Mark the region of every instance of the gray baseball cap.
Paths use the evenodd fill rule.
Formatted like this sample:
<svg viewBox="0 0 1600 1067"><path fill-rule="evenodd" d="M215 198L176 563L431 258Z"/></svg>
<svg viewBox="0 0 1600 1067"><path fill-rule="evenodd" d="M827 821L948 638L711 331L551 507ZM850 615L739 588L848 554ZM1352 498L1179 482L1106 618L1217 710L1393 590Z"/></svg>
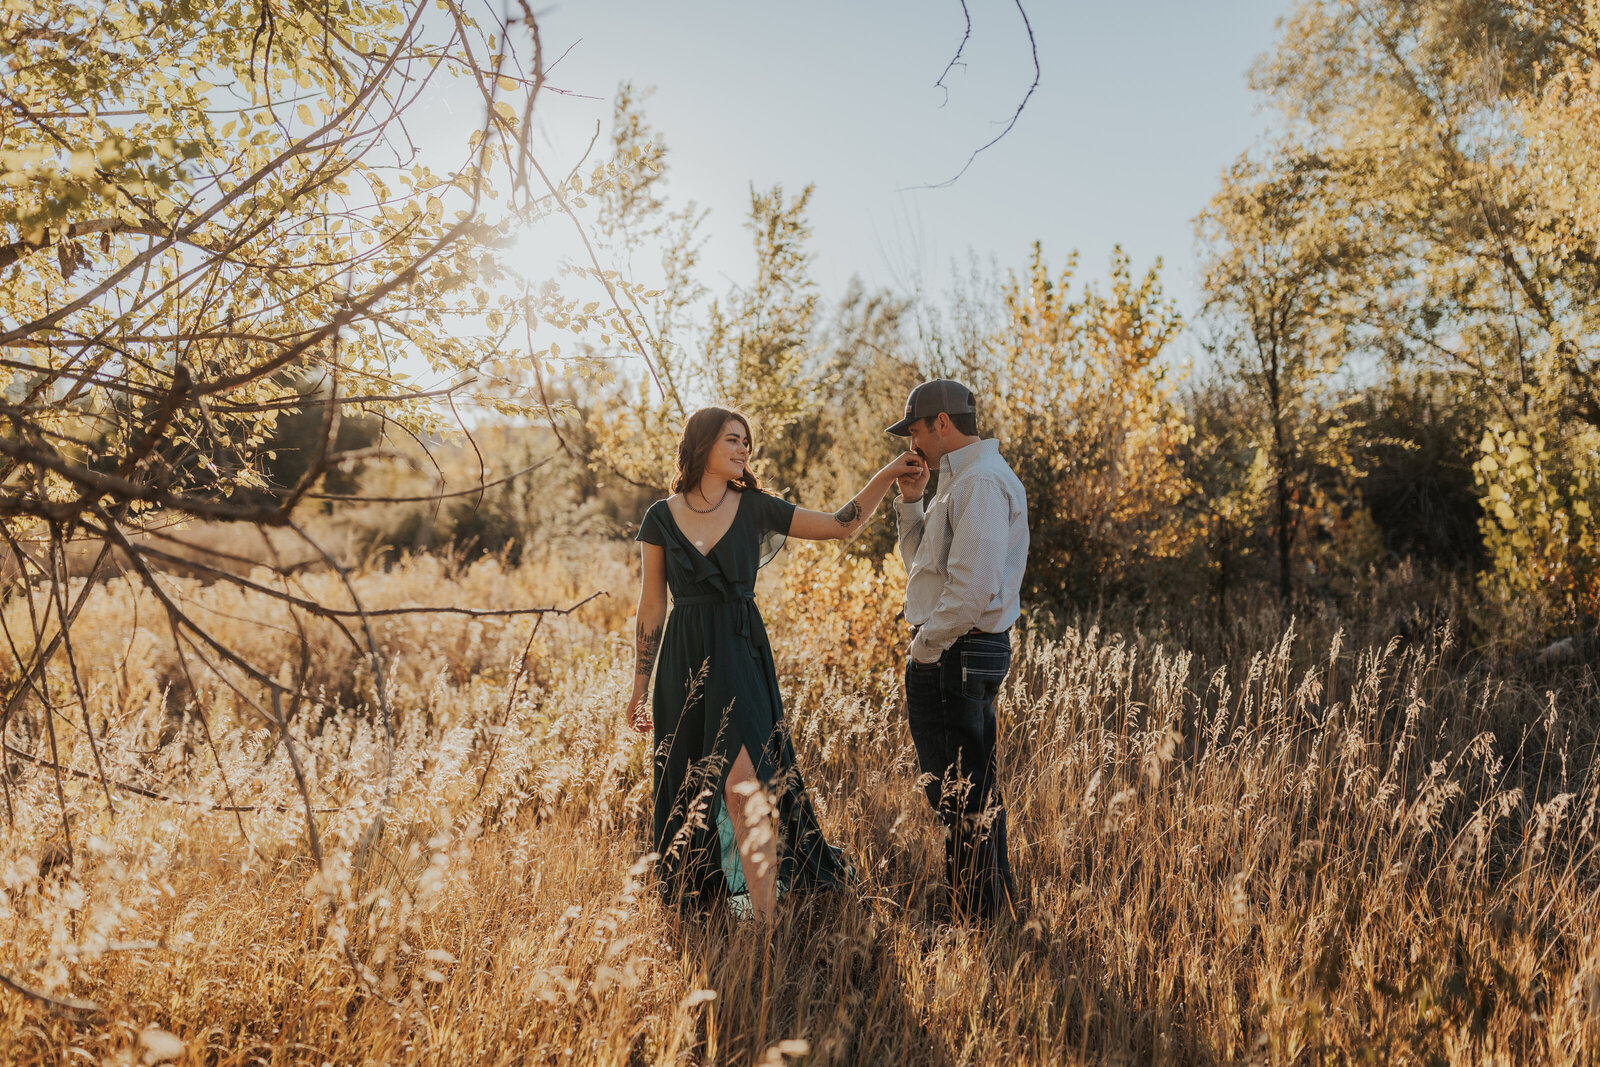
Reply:
<svg viewBox="0 0 1600 1067"><path fill-rule="evenodd" d="M937 379L920 384L911 391L906 404L905 418L885 429L887 433L902 437L909 436L909 426L918 419L934 416L940 413L961 414L976 414L976 403L974 394L962 384L953 380Z"/></svg>

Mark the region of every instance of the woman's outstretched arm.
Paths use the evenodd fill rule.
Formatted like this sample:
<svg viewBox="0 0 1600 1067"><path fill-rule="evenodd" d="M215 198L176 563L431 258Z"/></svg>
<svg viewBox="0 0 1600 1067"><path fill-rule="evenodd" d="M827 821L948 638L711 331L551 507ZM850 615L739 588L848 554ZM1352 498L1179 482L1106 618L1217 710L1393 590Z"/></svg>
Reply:
<svg viewBox="0 0 1600 1067"><path fill-rule="evenodd" d="M638 733L649 734L653 728L649 704L649 682L659 653L667 610L667 585L665 575L664 550L659 546L642 541L641 586L637 609L635 669L632 694L625 711L630 724Z"/></svg>
<svg viewBox="0 0 1600 1067"><path fill-rule="evenodd" d="M812 540L847 539L864 525L897 479L917 473L924 469L921 457L906 451L875 474L865 487L849 501L832 514L801 508L795 511L789 533L791 537Z"/></svg>

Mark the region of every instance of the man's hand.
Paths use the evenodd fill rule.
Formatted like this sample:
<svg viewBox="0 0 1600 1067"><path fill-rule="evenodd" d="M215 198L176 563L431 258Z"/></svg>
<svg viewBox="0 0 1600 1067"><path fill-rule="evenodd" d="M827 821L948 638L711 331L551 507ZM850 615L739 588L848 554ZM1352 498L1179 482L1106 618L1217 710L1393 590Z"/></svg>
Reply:
<svg viewBox="0 0 1600 1067"><path fill-rule="evenodd" d="M917 634L913 632L912 640L908 646L907 653L908 659L913 663L920 666L938 665L942 658L942 653L936 653L929 659L918 658L919 646L917 642ZM927 651L923 649L924 655Z"/></svg>
<svg viewBox="0 0 1600 1067"><path fill-rule="evenodd" d="M907 452L900 459L906 462L909 469L907 473L902 474L896 478L902 500L906 502L915 502L921 499L931 473L921 456L914 452Z"/></svg>

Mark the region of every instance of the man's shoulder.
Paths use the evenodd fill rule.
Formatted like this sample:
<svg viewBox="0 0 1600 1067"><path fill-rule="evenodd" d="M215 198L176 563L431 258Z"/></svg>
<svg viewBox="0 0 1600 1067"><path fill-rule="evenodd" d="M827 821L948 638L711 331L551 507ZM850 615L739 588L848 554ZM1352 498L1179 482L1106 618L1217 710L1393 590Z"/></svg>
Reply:
<svg viewBox="0 0 1600 1067"><path fill-rule="evenodd" d="M1023 492L1022 483L1001 452L997 448L987 453L969 472L969 479L975 483L982 481L991 482L1008 491Z"/></svg>
<svg viewBox="0 0 1600 1067"><path fill-rule="evenodd" d="M1026 489L1010 468L1002 464L988 469L970 471L958 484L951 487L951 503L960 510L976 500L1005 501L1011 508L1026 509Z"/></svg>

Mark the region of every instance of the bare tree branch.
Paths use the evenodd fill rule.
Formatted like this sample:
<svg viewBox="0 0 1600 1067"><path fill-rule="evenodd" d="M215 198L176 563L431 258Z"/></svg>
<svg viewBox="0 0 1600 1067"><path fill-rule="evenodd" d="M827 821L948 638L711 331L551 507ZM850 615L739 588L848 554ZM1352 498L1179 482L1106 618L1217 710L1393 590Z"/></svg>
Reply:
<svg viewBox="0 0 1600 1067"><path fill-rule="evenodd" d="M0 971L0 985L22 996L40 1003L53 1012L59 1014L68 1015L94 1013L100 1010L98 1005L93 1002L79 999L52 996L22 983Z"/></svg>
<svg viewBox="0 0 1600 1067"><path fill-rule="evenodd" d="M174 796L134 784L108 778L103 775L63 765L17 747L9 743L0 742L6 753L36 766L57 772L72 778L91 782L106 788L169 804L199 808L208 811L231 813L247 813L261 811L286 813L298 810L282 805L219 804L208 800L199 800ZM311 809L317 814L341 812L350 809L341 807L318 807Z"/></svg>
<svg viewBox="0 0 1600 1067"><path fill-rule="evenodd" d="M1014 128L1027 104L1039 85L1041 74L1037 44L1030 22L1021 0L1013 0L1022 20L1029 43L1034 75L1032 82L1003 129L993 138L973 151L960 170L948 180L934 184L910 187L914 189L931 189L946 188L952 185L962 177L979 155L999 142ZM943 74L938 83L942 89ZM966 41L964 36L961 48L964 49ZM970 36L970 15L968 32ZM958 48L957 57L962 53ZM963 0L964 13L966 8Z"/></svg>
<svg viewBox="0 0 1600 1067"><path fill-rule="evenodd" d="M957 0L960 4L965 23L964 35L956 51L939 77L934 84L946 93L940 107L947 105L949 95L949 90L945 83L945 79L958 63L965 68L965 63L960 63L965 48L971 37L972 27L971 15L966 0Z"/></svg>

